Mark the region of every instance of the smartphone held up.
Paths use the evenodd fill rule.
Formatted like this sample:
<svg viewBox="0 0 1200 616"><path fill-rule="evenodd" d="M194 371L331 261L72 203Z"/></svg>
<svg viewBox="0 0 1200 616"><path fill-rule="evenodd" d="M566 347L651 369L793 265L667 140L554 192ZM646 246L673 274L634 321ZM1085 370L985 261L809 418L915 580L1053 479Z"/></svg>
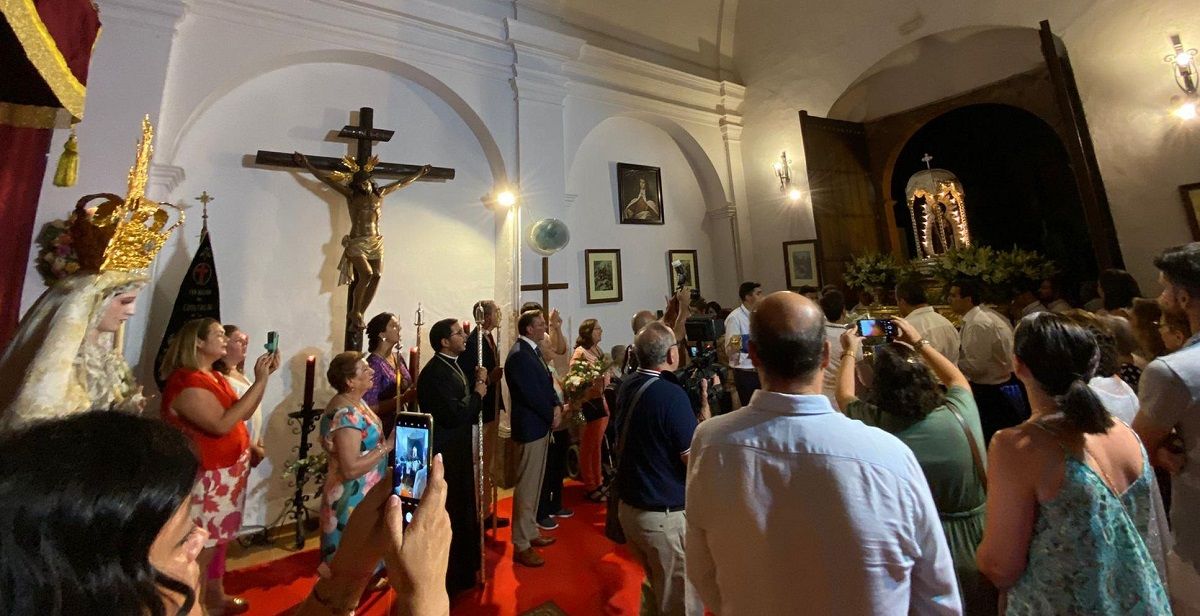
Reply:
<svg viewBox="0 0 1200 616"><path fill-rule="evenodd" d="M402 412L398 414L396 427L394 433L395 443L393 469L393 493L400 497L405 506L404 525L411 521L413 508L418 505L428 483L431 458L433 419L430 414Z"/></svg>

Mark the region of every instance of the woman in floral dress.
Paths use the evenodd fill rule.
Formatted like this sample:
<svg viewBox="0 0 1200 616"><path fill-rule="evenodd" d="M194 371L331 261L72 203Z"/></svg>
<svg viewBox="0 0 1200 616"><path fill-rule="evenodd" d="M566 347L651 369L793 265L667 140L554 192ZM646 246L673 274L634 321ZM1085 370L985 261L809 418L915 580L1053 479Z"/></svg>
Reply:
<svg viewBox="0 0 1200 616"><path fill-rule="evenodd" d="M328 455L328 466L323 493L321 513L322 532L321 553L323 561L328 562L336 551L343 531L353 510L370 490L385 474L389 454L392 448L392 441L383 437L384 428L380 420L363 399L363 395L372 387L374 371L367 363L364 353L344 352L334 357L327 372L328 381L339 392L330 401L320 421L322 444Z"/></svg>
<svg viewBox="0 0 1200 616"><path fill-rule="evenodd" d="M161 367L161 374L166 375L161 414L164 421L176 427L195 443L200 458L201 474L192 493L192 513L195 524L208 532L209 538L197 560L205 572L214 561L224 559L225 547L236 535L241 526L245 492L250 465L250 441L244 422L258 410L269 376L279 367L278 353L260 355L254 366L255 382L240 397L222 373L212 369L213 363L226 355L227 340L223 326L213 318L191 320L184 324L169 345ZM243 599L225 596L221 585L202 578L201 595L209 614L233 614L245 612L249 607Z"/></svg>

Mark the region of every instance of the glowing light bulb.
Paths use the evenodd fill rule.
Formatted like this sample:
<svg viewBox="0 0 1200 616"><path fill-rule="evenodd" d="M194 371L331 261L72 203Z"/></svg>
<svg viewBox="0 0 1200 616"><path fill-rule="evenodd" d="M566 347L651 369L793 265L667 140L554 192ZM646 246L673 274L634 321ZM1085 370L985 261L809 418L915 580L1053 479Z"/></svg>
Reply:
<svg viewBox="0 0 1200 616"><path fill-rule="evenodd" d="M1183 120L1188 121L1196 119L1198 116L1197 103L1194 101L1186 101L1177 107L1173 112L1175 116Z"/></svg>
<svg viewBox="0 0 1200 616"><path fill-rule="evenodd" d="M506 208L513 206L516 202L516 196L512 191L506 190L498 193L496 200L498 204Z"/></svg>
<svg viewBox="0 0 1200 616"><path fill-rule="evenodd" d="M797 202L801 199L802 195L801 191L797 189L791 189L787 194L789 200L793 202Z"/></svg>
<svg viewBox="0 0 1200 616"><path fill-rule="evenodd" d="M1175 61L1178 66L1186 68L1190 64L1192 60L1192 54L1190 50L1186 51L1181 51L1175 55Z"/></svg>

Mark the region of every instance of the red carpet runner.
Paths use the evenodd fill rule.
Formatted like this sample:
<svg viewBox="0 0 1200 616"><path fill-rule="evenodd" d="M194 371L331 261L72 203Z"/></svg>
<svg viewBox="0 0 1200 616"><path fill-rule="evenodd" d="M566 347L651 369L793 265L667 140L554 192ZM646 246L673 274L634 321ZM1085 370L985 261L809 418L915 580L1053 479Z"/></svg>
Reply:
<svg viewBox="0 0 1200 616"><path fill-rule="evenodd" d="M605 506L584 500L582 485L571 481L565 488L564 503L575 511L575 517L559 520L558 530L542 532L558 539L555 544L539 550L546 560L546 566L534 569L513 564L510 528L498 529L496 542L489 540L487 546L487 570L489 582L486 588L463 594L452 601L452 616L516 616L551 601L565 613L574 616L638 614L642 570L625 546L616 546L603 536ZM249 614L263 616L289 613L306 597L314 582L319 557L314 549L264 564L227 573L225 585L227 592L245 597L252 605ZM390 592L367 595L358 612L359 616L387 616L391 603ZM498 504L500 515L511 518L512 499L507 497Z"/></svg>

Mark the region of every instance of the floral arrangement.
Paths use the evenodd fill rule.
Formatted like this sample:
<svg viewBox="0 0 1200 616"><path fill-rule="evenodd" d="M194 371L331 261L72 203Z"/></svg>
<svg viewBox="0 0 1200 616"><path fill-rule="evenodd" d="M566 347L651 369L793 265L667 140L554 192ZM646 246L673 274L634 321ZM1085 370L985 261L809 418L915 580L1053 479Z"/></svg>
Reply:
<svg viewBox="0 0 1200 616"><path fill-rule="evenodd" d="M595 361L581 359L573 362L566 376L562 381L562 387L566 401L570 404L573 411L568 419L581 426L585 421L582 411L582 403L594 395L594 388L603 378L611 366L611 362L606 358L602 358Z"/></svg>
<svg viewBox="0 0 1200 616"><path fill-rule="evenodd" d="M315 477L319 478L323 478L327 470L328 460L328 454L322 450L321 452L312 454L303 459L289 461L284 467L282 473L282 477L294 477L301 468L305 469Z"/></svg>
<svg viewBox="0 0 1200 616"><path fill-rule="evenodd" d="M35 268L47 286L52 286L58 281L80 270L80 261L73 245L73 237L70 230L75 221L77 214L73 212L69 218L49 221L43 226L35 240L38 246L38 255Z"/></svg>
<svg viewBox="0 0 1200 616"><path fill-rule="evenodd" d="M844 281L850 287L855 289L870 290L880 287L887 287L894 286L902 269L896 262L891 254L869 253L854 258L852 262L847 267L844 274Z"/></svg>
<svg viewBox="0 0 1200 616"><path fill-rule="evenodd" d="M1014 286L1025 283L1036 282L1054 275L1058 271L1054 263L1035 251L1023 250L1015 247L1010 250L996 250L990 247L977 245L947 252L932 263L930 275L948 289L954 280L962 278L975 280L981 283L985 294L992 301L1004 301Z"/></svg>

